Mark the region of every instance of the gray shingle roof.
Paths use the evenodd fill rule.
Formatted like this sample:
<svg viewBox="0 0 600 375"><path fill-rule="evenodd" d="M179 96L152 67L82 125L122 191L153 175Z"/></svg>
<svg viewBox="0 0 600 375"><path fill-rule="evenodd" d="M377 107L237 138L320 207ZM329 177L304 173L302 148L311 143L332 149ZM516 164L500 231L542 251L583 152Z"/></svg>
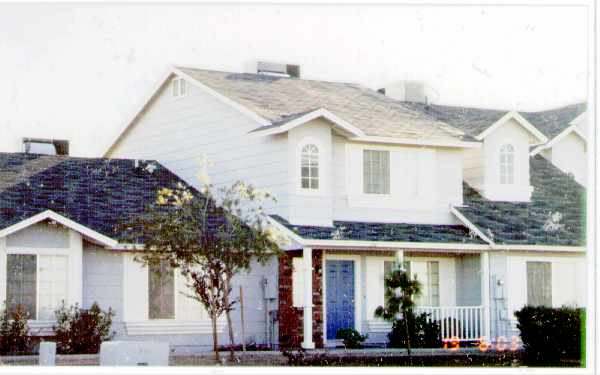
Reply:
<svg viewBox="0 0 600 375"><path fill-rule="evenodd" d="M232 73L179 67L178 69L212 89L240 104L275 124L285 123L291 117L317 109L324 108L360 129L367 135L402 138L443 141L453 141L471 139L464 137L463 132L419 111L413 110L404 104L377 92L357 84L329 82L277 77L245 73Z"/></svg>
<svg viewBox="0 0 600 375"><path fill-rule="evenodd" d="M462 107L440 105L408 102L403 102L403 104L413 109L431 116L447 123L457 128L474 137L482 132L510 111Z"/></svg>
<svg viewBox="0 0 600 375"><path fill-rule="evenodd" d="M81 158L15 153L0 153L0 230L47 210L51 210L76 222L102 234L115 239L124 239L124 233L120 233L120 224L125 223L128 219L143 214L149 206L155 202L157 191L164 187L174 187L182 181L156 161L139 161L137 168L133 160L96 158Z"/></svg>
<svg viewBox="0 0 600 375"><path fill-rule="evenodd" d="M519 112L525 118L550 140L556 136L569 126L569 123L582 113L586 111L587 107L587 103L578 103L555 109L538 112Z"/></svg>
<svg viewBox="0 0 600 375"><path fill-rule="evenodd" d="M460 243L483 244L484 242L462 225L438 225L395 223L380 223L345 221L333 221L333 227L305 226L293 225L281 217L274 215L274 219L303 238L309 239L330 240L388 241L394 242Z"/></svg>
<svg viewBox="0 0 600 375"><path fill-rule="evenodd" d="M408 102L402 102L405 106L433 117L464 131L465 133L474 137L487 129L503 116L510 111L506 110L498 110L428 104ZM563 130L568 127L570 122L586 110L586 103L579 103L554 109L537 112L519 112L522 116L532 124L550 140L560 133Z"/></svg>
<svg viewBox="0 0 600 375"><path fill-rule="evenodd" d="M585 200L586 192L584 188L541 156L530 157L531 184L534 188L530 202L525 203L503 202L495 202L487 200L465 183L464 188L464 201L465 207L456 207L459 211L485 234L492 233L493 241L499 244L552 245L581 246L585 244L586 218Z"/></svg>

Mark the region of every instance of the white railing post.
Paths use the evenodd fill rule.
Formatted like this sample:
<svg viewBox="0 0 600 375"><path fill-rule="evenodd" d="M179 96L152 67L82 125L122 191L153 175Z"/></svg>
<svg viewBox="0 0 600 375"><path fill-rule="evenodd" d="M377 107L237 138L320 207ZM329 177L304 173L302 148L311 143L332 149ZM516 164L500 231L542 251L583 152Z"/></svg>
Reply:
<svg viewBox="0 0 600 375"><path fill-rule="evenodd" d="M484 335L487 341L491 340L491 322L490 299L490 270L489 253L485 251L481 253L481 293L483 314L483 337Z"/></svg>

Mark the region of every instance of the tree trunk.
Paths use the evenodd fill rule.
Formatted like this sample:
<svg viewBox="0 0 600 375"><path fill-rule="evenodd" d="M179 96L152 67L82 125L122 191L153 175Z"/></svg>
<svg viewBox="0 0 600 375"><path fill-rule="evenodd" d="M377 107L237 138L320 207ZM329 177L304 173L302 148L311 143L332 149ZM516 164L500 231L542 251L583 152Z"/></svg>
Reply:
<svg viewBox="0 0 600 375"><path fill-rule="evenodd" d="M403 314L405 324L406 338L407 348L407 352L409 360L410 365L412 365L411 349L410 334L408 319L408 315L406 311L404 311Z"/></svg>
<svg viewBox="0 0 600 375"><path fill-rule="evenodd" d="M212 314L211 315L212 324L213 342L213 349L215 353L215 361L220 364L220 357L218 349L217 325L217 317L214 313Z"/></svg>
<svg viewBox="0 0 600 375"><path fill-rule="evenodd" d="M229 294L230 293L226 292L223 297L225 304L227 307L225 312L226 314L226 318L228 326L229 335L230 341L230 359L233 360L235 359L234 344L235 346L234 333L233 326L230 313L231 312L229 306Z"/></svg>

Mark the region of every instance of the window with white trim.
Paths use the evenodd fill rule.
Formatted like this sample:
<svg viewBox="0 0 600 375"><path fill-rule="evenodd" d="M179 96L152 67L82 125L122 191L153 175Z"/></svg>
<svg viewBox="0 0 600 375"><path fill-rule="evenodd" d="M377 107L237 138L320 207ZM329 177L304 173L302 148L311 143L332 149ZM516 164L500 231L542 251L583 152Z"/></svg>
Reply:
<svg viewBox="0 0 600 375"><path fill-rule="evenodd" d="M148 315L149 319L175 319L175 278L174 269L169 267L168 263L164 261L157 265L148 265Z"/></svg>
<svg viewBox="0 0 600 375"><path fill-rule="evenodd" d="M421 294L416 297L415 301L418 306L432 306L436 307L440 305L440 294L439 271L439 261L416 261L411 262L412 274L413 279L415 275L421 284Z"/></svg>
<svg viewBox="0 0 600 375"><path fill-rule="evenodd" d="M319 151L317 146L313 144L307 144L302 147L301 154L301 189L315 190L319 189Z"/></svg>
<svg viewBox="0 0 600 375"><path fill-rule="evenodd" d="M389 151L371 150L363 150L363 189L365 194L390 194L390 155Z"/></svg>
<svg viewBox="0 0 600 375"><path fill-rule="evenodd" d="M500 184L514 184L515 164L515 151L514 147L510 144L503 144L500 149Z"/></svg>
<svg viewBox="0 0 600 375"><path fill-rule="evenodd" d="M552 307L552 273L551 262L531 261L526 262L527 274L527 304L533 306L541 306Z"/></svg>
<svg viewBox="0 0 600 375"><path fill-rule="evenodd" d="M183 78L175 78L171 81L172 97L176 98L185 96L186 94L187 89L186 82Z"/></svg>
<svg viewBox="0 0 600 375"><path fill-rule="evenodd" d="M67 299L68 257L63 255L7 254L7 271L6 304L9 311L15 311L19 305L28 314L28 319L35 320L54 320L54 311Z"/></svg>

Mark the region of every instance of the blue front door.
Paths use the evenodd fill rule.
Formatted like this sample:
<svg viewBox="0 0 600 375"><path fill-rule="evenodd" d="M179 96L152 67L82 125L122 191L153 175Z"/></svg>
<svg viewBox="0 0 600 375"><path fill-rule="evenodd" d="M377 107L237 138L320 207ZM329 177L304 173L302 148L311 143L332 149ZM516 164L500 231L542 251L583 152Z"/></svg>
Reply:
<svg viewBox="0 0 600 375"><path fill-rule="evenodd" d="M328 260L326 263L326 283L327 335L327 340L336 339L336 334L339 329L346 328L355 328L354 299L354 262L343 260Z"/></svg>

